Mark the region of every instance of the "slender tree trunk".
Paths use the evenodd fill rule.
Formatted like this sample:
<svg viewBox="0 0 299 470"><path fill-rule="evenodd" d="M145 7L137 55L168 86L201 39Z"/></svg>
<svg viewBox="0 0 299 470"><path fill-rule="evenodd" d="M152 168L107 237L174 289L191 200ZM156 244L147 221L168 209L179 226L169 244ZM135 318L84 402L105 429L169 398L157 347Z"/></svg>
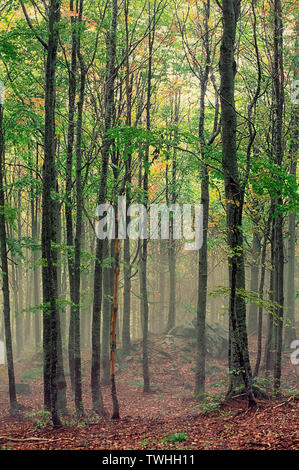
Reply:
<svg viewBox="0 0 299 470"><path fill-rule="evenodd" d="M67 415L67 407L66 388L67 388L64 371L63 356L62 340L61 331L61 318L64 314L58 306L57 325L57 407L60 412ZM62 291L61 284L61 257L59 251L57 254L57 298L61 301L61 295ZM58 203L58 208L57 210L58 214L57 241L58 246L61 242L61 211L60 204ZM58 193L58 184L56 192Z"/></svg>
<svg viewBox="0 0 299 470"><path fill-rule="evenodd" d="M258 293L259 269L259 259L261 248L261 242L259 234L255 230L253 235L252 256L251 274L250 281L250 291L253 293ZM258 321L258 308L256 303L252 302L249 307L248 318L248 332L252 333L257 331Z"/></svg>
<svg viewBox="0 0 299 470"><path fill-rule="evenodd" d="M119 250L118 227L118 214L116 214L115 219L115 233L114 266L113 291L113 299L111 321L110 351L110 369L111 391L111 395L112 399L113 407L112 419L120 419L119 411L119 407L116 388L115 377L115 363L116 341L116 324L118 308L118 303L117 299L118 295L119 265L119 256L120 248Z"/></svg>
<svg viewBox="0 0 299 470"><path fill-rule="evenodd" d="M270 372L273 366L273 327L274 323L273 318L273 314L268 314L267 323L267 328L265 348L264 356L265 370L265 377L270 380ZM269 296L269 300L272 301L274 300L274 269L273 265L274 261L274 254L273 245L274 247L273 238L273 221L272 219L271 238L271 266L270 277Z"/></svg>
<svg viewBox="0 0 299 470"><path fill-rule="evenodd" d="M142 364L143 370L143 389L144 393L148 393L150 390L149 363L148 352L148 318L149 312L147 286L147 266L148 244L147 238L145 238L141 240L140 263L140 283L141 305L142 327L142 348L143 360ZM152 56L154 40L154 30L150 29L148 36L148 63L147 86L146 118L146 128L149 132L151 128L150 108L151 110L151 93L152 71ZM144 164L143 187L145 198L144 205L148 207L148 176L149 154L149 146L146 147L144 157ZM151 15L149 11L149 19L151 19Z"/></svg>
<svg viewBox="0 0 299 470"><path fill-rule="evenodd" d="M274 389L277 396L280 392L281 374L282 343L284 304L284 257L283 234L283 215L281 209L283 204L282 193L282 188L279 186L275 199L274 240L274 299L279 305L276 310L275 341L274 374ZM283 134L283 119L284 97L283 53L283 34L282 11L281 0L274 0L274 71L273 69L274 81L275 113L274 142L275 164L281 167L283 160L284 149ZM279 185L283 184L279 177Z"/></svg>
<svg viewBox="0 0 299 470"><path fill-rule="evenodd" d="M103 307L102 330L101 359L102 365L102 381L103 385L108 385L110 382L110 367L109 340L110 336L111 316L111 299L113 295L113 285L112 266L103 268ZM110 253L110 247L108 239L106 239L104 249L104 258L113 257L113 253Z"/></svg>
<svg viewBox="0 0 299 470"><path fill-rule="evenodd" d="M72 40L71 63L69 73L69 87L68 92L69 98L68 121L67 146L66 175L66 201L65 208L67 244L69 248L68 257L68 265L70 292L70 299L72 303L70 310L69 337L68 338L68 352L70 377L73 399L75 396L75 334L75 308L74 304L75 290L75 267L74 254L72 250L74 243L72 210L73 210L72 192L73 182L72 172L73 170L73 156L75 132L75 106L77 75L77 61L78 39L77 25L78 21L76 16L71 16L72 34ZM73 0L70 0L70 11L74 11L74 7Z"/></svg>
<svg viewBox="0 0 299 470"><path fill-rule="evenodd" d="M80 64L80 88L78 104L78 112L76 130L76 228L74 244L74 296L72 300L74 307L74 321L73 325L74 331L74 342L73 346L74 358L74 380L75 404L77 415L84 414L82 393L81 360L80 337L80 299L81 277L81 247L82 225L83 198L82 193L82 154L81 148L82 140L82 131L83 111L85 90L86 78L86 68L80 50L80 33L79 31L78 46L77 52ZM81 26L82 22L83 6L83 0L81 0L79 8L79 25Z"/></svg>
<svg viewBox="0 0 299 470"><path fill-rule="evenodd" d="M265 264L266 260L267 248L267 244L269 236L271 224L272 215L272 211L270 211L269 218L267 223L267 227L264 235L264 239L262 248L261 259L261 272L259 288L259 299L262 301L264 297L264 288L266 268ZM260 303L258 310L258 344L257 357L254 372L254 378L258 376L261 361L262 353L262 343L263 321L263 307Z"/></svg>
<svg viewBox="0 0 299 470"><path fill-rule="evenodd" d="M0 102L0 239L1 261L2 281L3 303L3 310L4 324L5 338L6 352L8 372L9 388L10 410L13 415L18 413L18 408L15 385L15 379L11 330L10 307L9 276L8 267L7 252L5 210L4 182L5 160L5 151L3 127L3 106Z"/></svg>
<svg viewBox="0 0 299 470"><path fill-rule="evenodd" d="M165 289L165 241L161 239L159 241L159 302L160 306L158 310L157 321L157 332L159 333L163 330L164 316Z"/></svg>
<svg viewBox="0 0 299 470"><path fill-rule="evenodd" d="M142 242L141 252L140 281L141 307L142 327L142 364L144 385L143 388L144 393L148 393L150 390L149 363L148 354L148 304L147 285L147 281L146 277L147 273L147 241L145 238Z"/></svg>
<svg viewBox="0 0 299 470"><path fill-rule="evenodd" d="M295 259L296 237L296 216L295 212L290 212L288 216L288 238L287 255L288 259L287 268L286 305L287 303L286 315L287 321L285 329L285 336L284 343L287 350L290 346L291 342L296 339L295 320ZM296 181L297 164L299 124L299 113L298 106L294 105L292 113L291 135L290 154L291 159L290 170L290 174L294 179ZM295 72L295 78L299 76Z"/></svg>
<svg viewBox="0 0 299 470"><path fill-rule="evenodd" d="M169 305L168 318L166 330L168 333L175 325L176 313L175 309L176 305L176 246L174 236L174 229L173 218L171 215L170 221L170 225L168 245L168 255L169 277ZM171 182L171 195L169 199L168 194L168 187L167 190L166 201L169 206L169 201L172 204L176 204L177 198L177 171L176 150L174 150L173 155ZM180 103L180 94L176 93L174 98L173 109L173 125L178 127ZM174 138L176 138L177 131L175 128L174 133ZM167 178L167 171L166 176Z"/></svg>
<svg viewBox="0 0 299 470"><path fill-rule="evenodd" d="M208 166L204 163L201 168L201 202L203 213L203 243L199 250L198 271L198 288L197 311L197 320L196 329L197 347L195 381L195 395L203 395L205 391L206 346L206 329L207 297L208 269L208 243L209 201L209 179ZM200 87L200 109L198 131L199 138L201 146L201 158L203 162L206 160L205 147L206 143L205 134L205 103L207 88L211 67L211 51L209 25L210 11L210 1L208 0L204 5L204 32L203 46L205 54L205 65L201 74ZM214 122L214 128L208 143L212 143L218 132L218 124L219 104L218 95L216 95Z"/></svg>
<svg viewBox="0 0 299 470"><path fill-rule="evenodd" d="M40 303L40 285L38 261L38 253L36 249L34 249L33 254L33 298L34 306L37 307ZM31 205L32 233L32 238L37 245L39 239L38 208L38 197L34 197L36 198L31 201ZM40 344L41 340L41 332L40 311L36 309L34 315L34 329L35 347L38 348ZM38 169L38 155L39 157L38 148L38 144L36 144L36 169Z"/></svg>
<svg viewBox="0 0 299 470"><path fill-rule="evenodd" d="M124 241L124 280L123 303L123 314L122 337L122 349L124 355L128 355L131 350L131 325L130 327L131 320L131 271L132 273L130 262L130 239L127 237ZM128 196L126 199L127 204L131 202ZM128 219L127 219L129 224L129 217Z"/></svg>
<svg viewBox="0 0 299 470"><path fill-rule="evenodd" d="M206 308L207 290L208 270L207 247L208 215L209 217L209 176L207 168L205 164L202 170L201 191L201 201L203 212L203 244L199 251L199 264L198 287L197 318L197 348L196 363L195 386L195 395L203 395L205 392L205 375L206 353Z"/></svg>
<svg viewBox="0 0 299 470"><path fill-rule="evenodd" d="M18 265L15 270L15 274L17 293L17 308L15 311L15 323L16 341L16 345L17 357L20 357L24 349L25 337L24 331L25 315L22 311L25 306L24 301L24 283L23 260L19 259ZM22 235L22 230L21 215L18 219L18 238L20 242ZM19 191L17 196L18 200L18 208L21 214L21 190Z"/></svg>
<svg viewBox="0 0 299 470"><path fill-rule="evenodd" d="M131 275L130 252L130 240L127 235L124 241L124 280L123 303L123 314L122 337L122 350L124 355L129 355L131 348L131 334L130 330L131 312ZM132 93L132 86L130 78L129 35L129 0L126 0L124 5L126 36L126 107L127 105L126 114L126 126L132 126L132 101L131 97ZM126 207L129 207L131 202L131 152L128 145L126 151L125 171L126 189L125 187L126 203ZM126 227L130 222L130 217L126 213Z"/></svg>
<svg viewBox="0 0 299 470"><path fill-rule="evenodd" d="M107 182L109 155L111 144L111 139L107 134L113 124L114 106L114 88L116 69L115 71L116 53L116 36L117 24L118 4L117 0L112 0L112 17L108 43L107 44L107 56L108 60L107 67L106 85L105 108L105 134L102 147L102 161L101 176L98 200L98 205L105 204ZM97 238L96 247L96 258L94 274L94 294L92 324L92 354L91 383L93 410L101 414L105 414L100 385L100 370L101 360L100 356L101 320L102 296L102 263L104 252L104 240Z"/></svg>

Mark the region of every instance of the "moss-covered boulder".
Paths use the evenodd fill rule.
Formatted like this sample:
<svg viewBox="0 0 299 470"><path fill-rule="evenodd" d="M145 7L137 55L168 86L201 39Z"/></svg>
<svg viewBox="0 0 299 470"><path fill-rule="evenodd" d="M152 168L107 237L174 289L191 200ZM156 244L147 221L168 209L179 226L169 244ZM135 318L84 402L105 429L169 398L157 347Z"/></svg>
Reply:
<svg viewBox="0 0 299 470"><path fill-rule="evenodd" d="M208 354L215 358L226 356L228 352L228 332L219 324L217 323L212 325L206 323L206 350ZM196 317L191 321L177 326L171 329L168 333L168 338L172 337L180 337L191 340L193 344L196 337Z"/></svg>

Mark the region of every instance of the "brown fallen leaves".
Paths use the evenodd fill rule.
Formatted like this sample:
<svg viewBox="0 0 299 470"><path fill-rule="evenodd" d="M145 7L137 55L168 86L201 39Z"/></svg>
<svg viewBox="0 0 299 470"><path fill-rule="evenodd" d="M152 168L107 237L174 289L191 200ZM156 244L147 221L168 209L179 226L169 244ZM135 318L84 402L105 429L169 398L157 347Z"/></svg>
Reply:
<svg viewBox="0 0 299 470"><path fill-rule="evenodd" d="M18 417L10 417L6 383L1 378L0 399L0 449L76 450L117 449L173 449L212 450L216 449L245 450L299 450L299 403L294 396L285 397L278 400L258 400L256 408L248 409L246 401L239 399L228 401L213 411L203 414L192 394L194 378L192 352L185 354L163 344L163 351L158 338L152 343L151 370L153 393L143 394L142 389L140 353L139 348L133 355L132 360L121 362L121 369L116 376L118 396L120 404L121 419L117 421L106 418L96 418L90 411L91 405L89 387L89 365L90 353L83 353L83 362L85 375L83 385L84 401L86 416L79 423L73 415L69 381L67 391L70 415L65 417L63 427L55 430L34 413L42 410L42 382L40 377L30 380L32 394L19 396L19 400L23 408ZM208 376L208 391L212 393L219 392L211 385L225 379L225 361L209 360L209 365L218 371L218 375ZM28 361L17 365L16 370L18 381L22 378L23 373L36 367ZM107 385L103 389L104 403L111 414L110 389ZM286 363L284 370L284 380L290 383L293 379L292 372ZM168 439L175 434L183 436L181 441Z"/></svg>

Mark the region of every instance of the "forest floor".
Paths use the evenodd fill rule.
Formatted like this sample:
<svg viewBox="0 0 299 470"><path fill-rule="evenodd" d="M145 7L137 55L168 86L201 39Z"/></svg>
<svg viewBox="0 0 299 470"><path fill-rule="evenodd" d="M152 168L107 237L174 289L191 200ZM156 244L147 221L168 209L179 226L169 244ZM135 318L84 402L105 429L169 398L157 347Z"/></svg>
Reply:
<svg viewBox="0 0 299 470"><path fill-rule="evenodd" d="M16 362L16 378L18 383L27 382L30 386L31 393L19 395L18 399L22 409L17 418L9 415L8 387L5 369L0 371L0 449L77 450L115 449L130 450L135 449L250 450L299 450L299 402L295 393L298 388L298 372L289 360L289 354L285 354L282 380L284 385L283 396L278 399L258 400L255 408L248 409L246 401L242 397L223 402L227 376L225 360L208 359L207 370L207 398L200 405L193 395L194 371L194 352L163 343L160 337L154 336L150 344L150 368L153 393L143 394L142 383L141 344L128 359L120 362L116 378L121 420L108 419L92 415L89 384L90 364L90 354L83 351L83 391L86 416L78 421L73 412L70 391L69 377L67 377L68 391L69 415L63 418L63 428L53 429L47 415L41 411L43 407L43 390L40 359L28 352L21 362ZM109 415L111 408L110 386L102 387L104 402ZM254 357L256 342L253 337L250 346Z"/></svg>

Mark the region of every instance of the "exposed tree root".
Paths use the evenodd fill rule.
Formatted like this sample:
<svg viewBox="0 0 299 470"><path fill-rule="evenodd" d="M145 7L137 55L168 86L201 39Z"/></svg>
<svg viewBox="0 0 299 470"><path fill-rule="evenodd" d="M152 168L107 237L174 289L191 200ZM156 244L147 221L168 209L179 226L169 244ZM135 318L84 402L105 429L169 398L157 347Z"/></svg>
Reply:
<svg viewBox="0 0 299 470"><path fill-rule="evenodd" d="M244 389L236 391L229 391L229 392L226 397L228 399L240 398L243 399L248 399L248 394L244 387ZM268 394L261 389L255 385L252 388L253 394L255 398L261 399L265 399L269 400L270 398Z"/></svg>

